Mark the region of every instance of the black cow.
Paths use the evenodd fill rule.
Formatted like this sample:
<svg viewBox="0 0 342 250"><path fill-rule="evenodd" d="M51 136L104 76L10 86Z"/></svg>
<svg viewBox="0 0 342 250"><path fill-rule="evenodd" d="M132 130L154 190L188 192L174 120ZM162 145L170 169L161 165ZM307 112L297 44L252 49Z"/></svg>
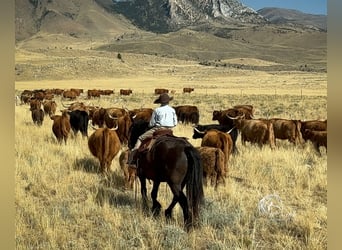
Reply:
<svg viewBox="0 0 342 250"><path fill-rule="evenodd" d="M238 152L238 150L236 146L236 142L238 135L238 131L234 126L226 125L215 124L201 125L197 124L199 125L194 126L192 139L204 138L203 137L206 131L213 129L215 129L227 133L225 132L229 132L233 142L233 154L239 153Z"/></svg>
<svg viewBox="0 0 342 250"><path fill-rule="evenodd" d="M74 110L68 112L70 117L70 124L73 131L75 135L80 131L83 137L88 137L88 127L89 117L87 112L83 110Z"/></svg>

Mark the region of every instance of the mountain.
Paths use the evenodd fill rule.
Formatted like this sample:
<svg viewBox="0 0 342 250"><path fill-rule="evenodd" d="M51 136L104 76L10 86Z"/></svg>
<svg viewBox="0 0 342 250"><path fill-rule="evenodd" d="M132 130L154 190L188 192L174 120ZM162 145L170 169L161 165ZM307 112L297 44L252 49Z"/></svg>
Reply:
<svg viewBox="0 0 342 250"><path fill-rule="evenodd" d="M111 0L106 1L100 0L98 5L97 1L89 0L15 0L15 36L17 41L26 39L40 32L54 34L67 34L76 37L96 37L109 38L121 33L132 31L137 29L131 22L121 15L118 14L114 15L108 12L103 8L112 5Z"/></svg>
<svg viewBox="0 0 342 250"><path fill-rule="evenodd" d="M76 58L87 54L92 61L95 55L100 56L104 54L110 55L110 63L113 56L120 54L141 56L149 55L162 60L171 59L196 61L203 65L214 65L218 67L228 67L233 66L226 61L238 58L251 58L274 62L277 66L267 67L267 70L289 70L326 71L327 37L327 31L317 27L313 17L300 12L272 8L255 11L235 0L108 0L15 0L15 31L17 55L16 60L27 58L27 51L33 51L38 54L43 53L45 58L54 58L50 55L57 56L65 64L69 61L61 58L72 56ZM31 62L16 64L17 76L23 79L34 72L40 71L40 67L33 66ZM87 72L97 74L102 71L98 68L89 66L88 61L83 67L77 65L78 69L85 68ZM104 69L111 77L114 72L111 67ZM75 61L71 59L69 67L73 69ZM55 69L54 61L48 68ZM237 68L242 65L232 65ZM22 69L28 67L27 71ZM123 64L119 66L128 66Z"/></svg>
<svg viewBox="0 0 342 250"><path fill-rule="evenodd" d="M264 8L257 11L260 15L266 18L270 23L275 24L283 24L295 26L302 26L308 28L322 30L327 31L327 15L317 15L304 13L300 11L296 10L279 8Z"/></svg>
<svg viewBox="0 0 342 250"><path fill-rule="evenodd" d="M220 36L225 36L225 30L233 28L249 27L253 25L278 24L322 30L326 30L327 22L326 16L305 14L299 11L275 8L266 8L256 11L242 4L237 0L122 0L24 0L15 0L15 32L17 41L25 39L39 32L68 34L77 37L114 37L123 33L129 33L134 30L158 33L166 33L186 28L194 30L211 32Z"/></svg>
<svg viewBox="0 0 342 250"><path fill-rule="evenodd" d="M172 0L136 1L132 0L130 1L114 1L114 6L115 11L125 16L140 28L159 33L164 33L177 30L184 27L215 23L228 25L245 23L256 24L262 24L266 23L266 19L250 8L241 4L238 0Z"/></svg>

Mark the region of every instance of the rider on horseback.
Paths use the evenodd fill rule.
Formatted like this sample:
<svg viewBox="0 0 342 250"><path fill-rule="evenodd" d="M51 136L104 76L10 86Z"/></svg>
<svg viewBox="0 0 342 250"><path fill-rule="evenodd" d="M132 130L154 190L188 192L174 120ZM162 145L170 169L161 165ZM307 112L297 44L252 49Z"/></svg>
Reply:
<svg viewBox="0 0 342 250"><path fill-rule="evenodd" d="M153 133L158 130L167 128L171 129L177 125L177 117L174 107L169 106L169 102L174 98L169 96L167 93L163 93L153 102L156 104L160 103L162 105L155 109L152 114L149 124L149 128L144 134L140 135L136 143L129 156L128 163L131 167L136 167L136 158L137 151L141 144L144 139L152 137Z"/></svg>

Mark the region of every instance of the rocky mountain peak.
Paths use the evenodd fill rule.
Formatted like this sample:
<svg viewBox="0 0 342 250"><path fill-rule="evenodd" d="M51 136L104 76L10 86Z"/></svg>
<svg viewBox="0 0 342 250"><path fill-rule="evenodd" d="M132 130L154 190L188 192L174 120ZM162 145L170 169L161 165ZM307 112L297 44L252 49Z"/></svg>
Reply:
<svg viewBox="0 0 342 250"><path fill-rule="evenodd" d="M156 32L166 32L178 29L187 26L203 24L210 22L218 22L224 24L249 23L258 24L267 22L266 19L259 14L255 10L243 5L239 0L148 0L144 1L138 0L132 0L128 1L114 1L115 5L115 11L117 11L129 18L138 26Z"/></svg>
<svg viewBox="0 0 342 250"><path fill-rule="evenodd" d="M236 21L248 23L259 23L265 22L265 19L254 10L246 6L242 5L239 1L235 0L169 0L171 22L181 24L184 22L188 22L193 23L204 19L220 19L225 21L232 22Z"/></svg>

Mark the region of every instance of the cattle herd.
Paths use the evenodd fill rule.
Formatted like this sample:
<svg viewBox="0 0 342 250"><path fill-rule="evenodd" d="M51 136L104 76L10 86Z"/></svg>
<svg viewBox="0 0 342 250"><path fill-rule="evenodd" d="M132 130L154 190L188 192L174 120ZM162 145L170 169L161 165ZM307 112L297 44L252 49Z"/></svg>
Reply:
<svg viewBox="0 0 342 250"><path fill-rule="evenodd" d="M212 110L212 124L199 124L200 114L198 107L191 105L174 106L179 122L193 126L193 139L201 139L201 146L197 148L201 155L205 179L209 179L216 188L219 183L223 183L228 174L228 162L231 156L239 153L236 143L239 134L242 146L247 146L246 142L262 147L267 144L272 150L276 149L277 140L287 140L297 146L303 145L310 140L316 153L321 156L321 146L327 150L327 120L294 120L279 118L255 118L253 105L238 105L222 110ZM126 160L130 152L126 149L130 134L130 128L135 121L142 120L149 121L152 114L153 108L140 108L129 110L125 108L89 106L79 100L67 105L61 102L63 107L60 116L56 114L57 109L56 96L61 96L61 100L65 99L74 100L83 93L82 89L63 90L59 89L50 89L46 90L26 90L22 92L19 98L21 105L29 105L33 123L41 127L45 117L49 117L52 121L52 131L58 142L66 144L71 131L75 134L79 132L88 139L88 146L90 153L100 161L100 168L102 172L108 173L113 159L121 150L120 165L124 172L127 187L132 188L132 176L136 175L135 171L127 167ZM88 90L86 97L87 99L114 94L113 90L94 90ZM132 95L132 89L120 89L120 95ZM167 89L157 88L153 94L170 93ZM191 93L194 88L184 88L182 93ZM96 130L89 136L88 132L89 125Z"/></svg>

